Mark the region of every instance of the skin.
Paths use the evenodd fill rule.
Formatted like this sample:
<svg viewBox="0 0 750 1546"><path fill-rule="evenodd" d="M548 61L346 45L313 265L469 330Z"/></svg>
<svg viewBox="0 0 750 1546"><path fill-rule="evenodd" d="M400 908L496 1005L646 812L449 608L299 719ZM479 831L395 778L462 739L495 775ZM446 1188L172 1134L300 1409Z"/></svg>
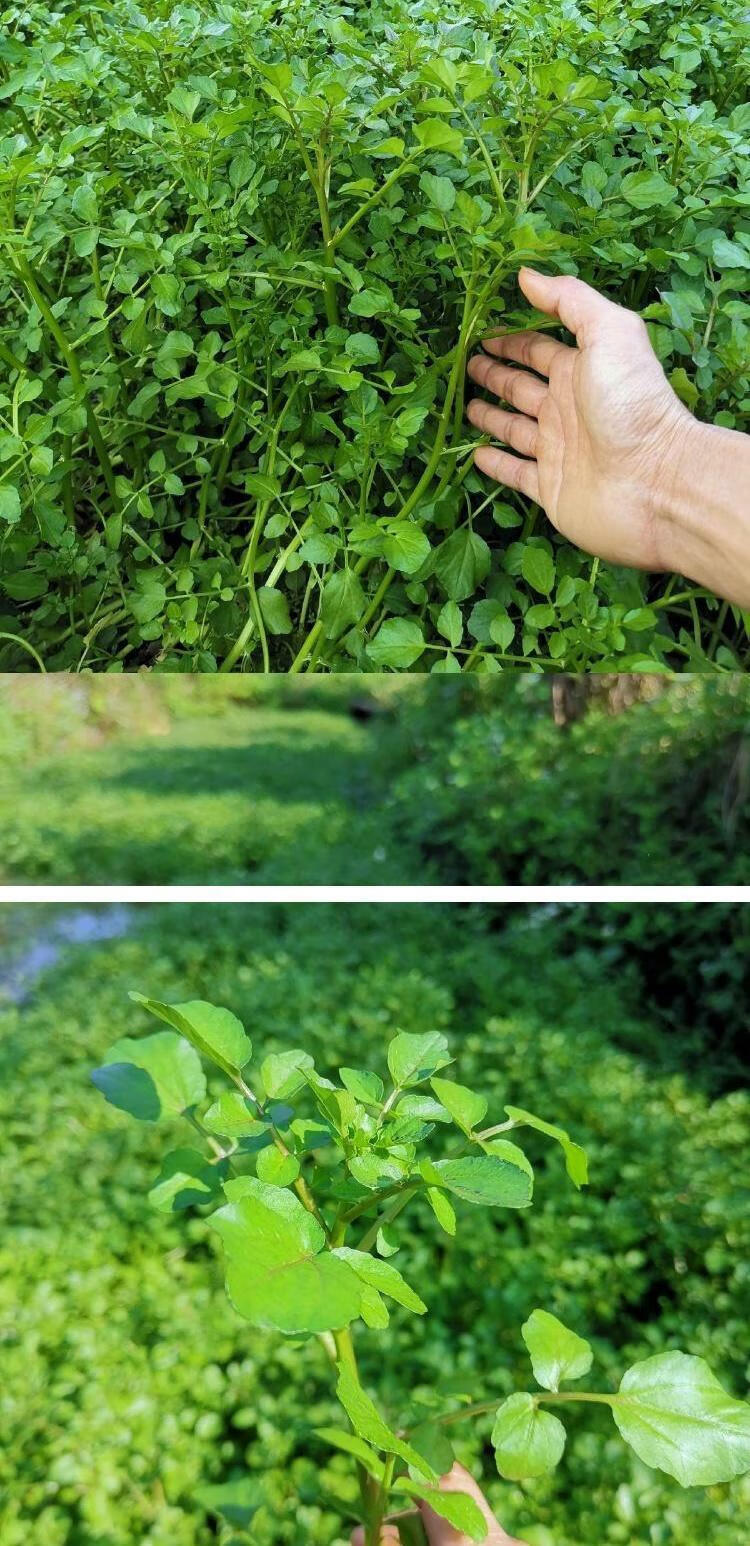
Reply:
<svg viewBox="0 0 750 1546"><path fill-rule="evenodd" d="M476 1502L488 1523L488 1532L484 1546L524 1546L524 1543L508 1535L495 1517L473 1477L461 1465L455 1464L450 1472L439 1481L441 1490L469 1493ZM468 1537L456 1531L448 1522L437 1515L426 1504L420 1503L419 1508L430 1546L473 1546ZM400 1537L397 1525L393 1523L385 1523L381 1535L381 1546L400 1546ZM364 1532L360 1526L352 1536L352 1546L364 1546Z"/></svg>
<svg viewBox="0 0 750 1546"><path fill-rule="evenodd" d="M507 407L475 397L466 410L471 423L510 450L487 444L476 451L475 462L480 471L542 505L552 524L571 541L601 559L641 569L678 572L737 605L750 608L750 436L697 421L675 395L655 354L643 320L572 276L546 276L522 267L518 284L533 306L562 323L575 337L574 347L535 330L488 340L467 366L471 380Z"/></svg>

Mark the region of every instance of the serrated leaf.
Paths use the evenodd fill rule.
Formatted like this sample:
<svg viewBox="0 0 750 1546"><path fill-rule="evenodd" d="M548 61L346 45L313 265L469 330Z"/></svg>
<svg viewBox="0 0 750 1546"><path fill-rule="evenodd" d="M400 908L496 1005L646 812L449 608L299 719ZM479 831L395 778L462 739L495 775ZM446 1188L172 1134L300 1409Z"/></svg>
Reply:
<svg viewBox="0 0 750 1546"><path fill-rule="evenodd" d="M203 1001L192 1001L176 1004L168 1004L150 999L139 993L131 992L129 997L158 1018L164 1020L184 1036L204 1055L208 1057L229 1075L237 1074L249 1060L252 1054L252 1045L239 1019L229 1010Z"/></svg>
<svg viewBox="0 0 750 1546"><path fill-rule="evenodd" d="M476 1205L522 1208L530 1204L533 1191L533 1180L526 1170L504 1158L490 1153L455 1159L440 1160L434 1166L440 1184L464 1200Z"/></svg>
<svg viewBox="0 0 750 1546"><path fill-rule="evenodd" d="M179 1035L172 1032L158 1032L142 1038L121 1038L108 1049L103 1065L92 1072L92 1081L109 1102L140 1120L155 1121L165 1117L176 1116L198 1104L205 1096L206 1086L202 1066L193 1048Z"/></svg>
<svg viewBox="0 0 750 1546"><path fill-rule="evenodd" d="M348 1366L340 1363L337 1387L337 1395L349 1418L356 1433L378 1450L397 1455L421 1475L433 1480L435 1476L428 1462L405 1441L400 1439L384 1421L371 1399L363 1389Z"/></svg>
<svg viewBox="0 0 750 1546"><path fill-rule="evenodd" d="M238 1312L253 1325L292 1334L342 1329L360 1314L360 1280L345 1263L327 1251L324 1230L291 1191L245 1176L224 1184L228 1203L211 1216L210 1223L223 1241L227 1260L227 1293Z"/></svg>
<svg viewBox="0 0 750 1546"><path fill-rule="evenodd" d="M704 1360L675 1350L653 1356L632 1366L623 1376L617 1397L612 1398L612 1413L621 1435L644 1462L673 1476L682 1486L707 1486L727 1481L750 1470L750 1406L729 1396Z"/></svg>
<svg viewBox="0 0 750 1546"><path fill-rule="evenodd" d="M441 1033L433 1032L418 1034L399 1032L392 1038L387 1050L388 1067L394 1084L397 1088L407 1088L429 1078L440 1069L452 1061L446 1039Z"/></svg>
<svg viewBox="0 0 750 1546"><path fill-rule="evenodd" d="M439 1101L449 1113L457 1125L466 1133L471 1132L485 1116L487 1111L487 1101L484 1096L479 1095L462 1085L438 1078L431 1078L431 1085Z"/></svg>
<svg viewBox="0 0 750 1546"><path fill-rule="evenodd" d="M529 1353L535 1378L540 1385L551 1391L557 1391L561 1381L578 1379L588 1372L593 1360L593 1353L589 1343L566 1327L557 1317L541 1309L535 1309L521 1328L521 1333Z"/></svg>
<svg viewBox="0 0 750 1546"><path fill-rule="evenodd" d="M565 1156L565 1163L567 1172L574 1185L579 1188L588 1182L588 1167L586 1154L582 1147L570 1139L566 1130L540 1119L523 1108L512 1106L505 1106L505 1112L515 1122L529 1126L552 1138L561 1145Z"/></svg>
<svg viewBox="0 0 750 1546"><path fill-rule="evenodd" d="M540 1476L554 1469L562 1456L566 1438L565 1429L557 1417L537 1408L533 1396L518 1392L510 1397L499 1407L491 1435L498 1471L507 1480L515 1481Z"/></svg>

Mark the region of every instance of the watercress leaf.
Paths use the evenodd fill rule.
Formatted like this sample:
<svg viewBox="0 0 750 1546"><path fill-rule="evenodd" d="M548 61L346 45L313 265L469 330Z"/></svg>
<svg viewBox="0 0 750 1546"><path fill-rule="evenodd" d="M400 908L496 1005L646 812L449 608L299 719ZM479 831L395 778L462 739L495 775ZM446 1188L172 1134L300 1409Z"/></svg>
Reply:
<svg viewBox="0 0 750 1546"><path fill-rule="evenodd" d="M407 671L419 658L423 652L425 643L420 624L412 619L396 617L385 620L367 647L368 658L379 668L388 667Z"/></svg>
<svg viewBox="0 0 750 1546"><path fill-rule="evenodd" d="M677 1351L658 1354L637 1363L624 1373L617 1396L612 1398L612 1413L621 1435L644 1462L673 1476L682 1486L708 1486L728 1481L750 1470L750 1405L728 1395L703 1359Z"/></svg>
<svg viewBox="0 0 750 1546"><path fill-rule="evenodd" d="M392 568L407 574L416 573L428 559L431 550L429 541L423 531L410 520L398 522L391 526L383 544L383 555L386 561Z"/></svg>
<svg viewBox="0 0 750 1546"><path fill-rule="evenodd" d="M228 1296L240 1315L256 1326L292 1334L342 1329L360 1314L360 1283L347 1264L327 1250L323 1229L292 1192L245 1175L224 1185L229 1202L211 1216L210 1223L224 1243L227 1270L226 1279Z"/></svg>
<svg viewBox="0 0 750 1546"><path fill-rule="evenodd" d="M498 1409L491 1436L498 1471L506 1480L517 1481L540 1476L554 1469L562 1456L566 1438L565 1429L557 1417L538 1408L531 1394L518 1393L510 1396Z"/></svg>
<svg viewBox="0 0 750 1546"><path fill-rule="evenodd" d="M524 1151L515 1144L503 1138L493 1138L480 1143L484 1152L497 1155L520 1168L533 1179L533 1169Z"/></svg>
<svg viewBox="0 0 750 1546"><path fill-rule="evenodd" d="M357 1435L335 1427L320 1427L312 1431L326 1443L352 1455L362 1463L367 1471L379 1481L382 1481L384 1470L383 1463L369 1445Z"/></svg>
<svg viewBox="0 0 750 1546"><path fill-rule="evenodd" d="M180 1036L172 1032L158 1032L142 1038L121 1038L108 1049L103 1065L92 1073L92 1081L110 1103L141 1120L155 1121L165 1117L176 1116L198 1104L205 1097L206 1085L200 1061L192 1047Z"/></svg>
<svg viewBox="0 0 750 1546"><path fill-rule="evenodd" d="M432 204L443 213L449 212L454 206L456 199L456 188L450 178L443 176L438 176L426 171L421 176L419 182L422 189Z"/></svg>
<svg viewBox="0 0 750 1546"><path fill-rule="evenodd" d="M342 569L333 574L327 581L322 592L321 619L324 634L327 639L335 640L349 627L357 621L365 608L365 599L361 584L357 576L352 570Z"/></svg>
<svg viewBox="0 0 750 1546"><path fill-rule="evenodd" d="M167 1212L180 1211L192 1206L209 1203L217 1198L221 1191L221 1183L226 1171L226 1163L212 1165L201 1152L193 1148L188 1147L174 1150L165 1156L159 1175L148 1193L149 1201L158 1211Z"/></svg>
<svg viewBox="0 0 750 1546"><path fill-rule="evenodd" d="M397 1088L406 1088L430 1078L437 1070L452 1062L446 1039L441 1033L433 1032L418 1034L399 1032L390 1041L387 1052L388 1067L394 1084Z"/></svg>
<svg viewBox="0 0 750 1546"><path fill-rule="evenodd" d="M427 149L435 149L452 155L460 159L464 152L464 139L460 131L450 126L447 122L437 118L428 118L423 120L415 126L415 135L421 146Z"/></svg>
<svg viewBox="0 0 750 1546"><path fill-rule="evenodd" d="M373 364L378 362L380 357L380 347L375 337L365 332L357 332L348 336L345 345L345 352L355 363L364 364L369 363Z"/></svg>
<svg viewBox="0 0 750 1546"><path fill-rule="evenodd" d="M645 169L626 174L623 178L619 190L622 197L636 209L645 210L656 207L662 207L674 201L678 194L678 189L658 172Z"/></svg>
<svg viewBox="0 0 750 1546"><path fill-rule="evenodd" d="M382 1080L376 1073L343 1067L338 1072L344 1086L364 1105L378 1105L382 1102L384 1094L384 1085Z"/></svg>
<svg viewBox="0 0 750 1546"><path fill-rule="evenodd" d="M399 1099L397 1104L386 1115L386 1120L396 1117L408 1116L414 1118L418 1118L424 1121L449 1123L451 1119L450 1115L440 1102L424 1092L415 1090L402 1095Z"/></svg>
<svg viewBox="0 0 750 1546"><path fill-rule="evenodd" d="M464 1132L469 1133L482 1121L487 1111L487 1100L464 1086L447 1080L431 1078L431 1085L439 1101L449 1113L455 1122Z"/></svg>
<svg viewBox="0 0 750 1546"><path fill-rule="evenodd" d="M563 1149L567 1173L577 1189L588 1182L588 1167L586 1154L582 1147L571 1140L566 1130L545 1121L522 1108L506 1105L505 1112L515 1122L532 1127L557 1141Z"/></svg>
<svg viewBox="0 0 750 1546"><path fill-rule="evenodd" d="M468 1494L455 1491L423 1486L412 1479L403 1477L398 1480L398 1487L409 1495L419 1498L428 1503L432 1511L448 1521L456 1532L477 1542L486 1540L489 1527L486 1519L475 1500Z"/></svg>
<svg viewBox="0 0 750 1546"><path fill-rule="evenodd" d="M394 1433L381 1416L373 1402L359 1383L351 1369L345 1363L338 1363L339 1375L337 1385L337 1395L349 1418L356 1433L379 1450L396 1455L423 1476L431 1480L437 1479L429 1463L408 1444Z"/></svg>
<svg viewBox="0 0 750 1546"><path fill-rule="evenodd" d="M543 594L549 594L553 588L555 576L555 569L553 557L543 548L532 545L525 545L521 560L521 571L524 578L531 587Z"/></svg>
<svg viewBox="0 0 750 1546"><path fill-rule="evenodd" d="M261 1082L267 1098L285 1100L295 1095L307 1082L305 1071L314 1069L314 1059L302 1049L290 1049L280 1053L271 1053L264 1059L260 1069Z"/></svg>
<svg viewBox="0 0 750 1546"><path fill-rule="evenodd" d="M366 1325L372 1329L385 1329L389 1324L390 1318L388 1309L379 1292L370 1285L362 1282L361 1291L360 1314Z"/></svg>
<svg viewBox="0 0 750 1546"><path fill-rule="evenodd" d="M234 1138L263 1136L270 1142L270 1136L267 1124L259 1120L256 1108L238 1091L226 1091L210 1106L203 1119L204 1125L212 1132L222 1136Z"/></svg>
<svg viewBox="0 0 750 1546"><path fill-rule="evenodd" d="M539 1384L550 1391L558 1391L560 1381L578 1379L588 1372L593 1360L592 1348L588 1342L570 1330L556 1317L547 1311L535 1309L521 1328L523 1338L530 1355L534 1376Z"/></svg>
<svg viewBox="0 0 750 1546"><path fill-rule="evenodd" d="M446 1234L452 1237L456 1235L456 1217L455 1210L448 1197L437 1186L428 1186L426 1193L427 1199L440 1226Z"/></svg>
<svg viewBox="0 0 750 1546"><path fill-rule="evenodd" d="M449 1472L454 1464L455 1454L446 1429L439 1422L428 1419L411 1429L410 1440L413 1446L428 1462L438 1475L443 1476Z"/></svg>
<svg viewBox="0 0 750 1546"><path fill-rule="evenodd" d="M533 1179L523 1168L498 1155L482 1154L455 1159L447 1159L436 1162L434 1168L439 1177L439 1183L464 1200L478 1205L523 1208L530 1204L533 1190Z"/></svg>
<svg viewBox="0 0 750 1546"><path fill-rule="evenodd" d="M459 607L455 601L449 600L443 606L436 620L436 627L438 631L448 642L453 650L460 644L463 633L463 617Z"/></svg>
<svg viewBox="0 0 750 1546"><path fill-rule="evenodd" d="M402 1162L395 1158L369 1150L363 1153L351 1156L347 1162L350 1173L359 1184L370 1190L376 1190L380 1187L387 1186L402 1179L405 1173L405 1168Z"/></svg>
<svg viewBox="0 0 750 1546"><path fill-rule="evenodd" d="M18 489L8 483L3 483L0 487L0 519L12 526L21 520L21 503Z"/></svg>
<svg viewBox="0 0 750 1546"><path fill-rule="evenodd" d="M262 1505L266 1501L260 1480L253 1477L241 1477L229 1482L203 1485L195 1490L194 1496L201 1507L212 1513L219 1514L230 1523L242 1527L247 1526Z"/></svg>
<svg viewBox="0 0 750 1546"><path fill-rule="evenodd" d="M203 1001L190 1001L178 1004L168 1004L150 999L139 993L131 992L129 996L155 1016L165 1021L187 1038L201 1053L209 1058L226 1073L237 1074L245 1065L252 1055L252 1045L239 1019L229 1010Z"/></svg>
<svg viewBox="0 0 750 1546"><path fill-rule="evenodd" d="M294 1155L282 1153L274 1144L261 1150L258 1154L256 1164L256 1173L259 1180L269 1185L280 1187L291 1186L300 1174L300 1163Z"/></svg>
<svg viewBox="0 0 750 1546"><path fill-rule="evenodd" d="M391 1264L365 1252L345 1247L337 1247L333 1253L346 1261L362 1280L395 1300L404 1307L418 1314L424 1314L427 1308L423 1301L407 1284L399 1271Z"/></svg>
<svg viewBox="0 0 750 1546"><path fill-rule="evenodd" d="M437 549L434 568L435 575L446 596L456 602L464 600L473 594L489 572L491 560L490 551L484 539L469 529L465 528L452 533Z"/></svg>
<svg viewBox="0 0 750 1546"><path fill-rule="evenodd" d="M269 632L274 635L282 635L290 633L293 627L289 612L288 602L285 594L274 587L260 587L257 592L257 597L263 621Z"/></svg>

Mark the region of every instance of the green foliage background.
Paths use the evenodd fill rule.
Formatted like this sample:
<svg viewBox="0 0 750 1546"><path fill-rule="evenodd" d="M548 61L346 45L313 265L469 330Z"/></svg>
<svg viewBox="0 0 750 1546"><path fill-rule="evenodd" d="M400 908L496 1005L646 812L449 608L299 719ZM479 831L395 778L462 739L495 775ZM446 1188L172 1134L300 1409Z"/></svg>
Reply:
<svg viewBox="0 0 750 1546"><path fill-rule="evenodd" d="M557 538L535 507L499 492L473 471L462 402L465 356L489 330L527 324L515 282L521 262L579 273L643 315L679 395L703 417L737 428L747 424L750 249L746 48L750 32L744 0L513 0L467 0L459 15L445 0L381 0L367 7L299 0L173 4L173 0L25 0L0 9L0 636L0 665L27 669L30 652L52 667L287 670L497 671L514 663L538 669L744 669L747 657L746 617L689 584L600 565Z"/></svg>
<svg viewBox="0 0 750 1546"><path fill-rule="evenodd" d="M210 1546L216 1527L199 1489L249 1473L266 1500L252 1527L255 1546L343 1546L354 1483L347 1463L312 1436L312 1426L336 1420L328 1368L317 1346L292 1347L250 1331L225 1302L220 1254L199 1217L189 1223L149 1212L144 1193L158 1170L164 1141L103 1106L88 1075L114 1037L144 1028L126 990L141 983L166 998L209 994L241 1014L261 1050L308 1046L323 1069L353 1058L382 1067L392 1028L446 1031L462 1077L494 1093L493 1105L520 1099L563 1123L590 1150L591 1186L573 1194L556 1151L528 1140L538 1174L538 1204L526 1214L493 1218L478 1210L455 1243L440 1234L428 1209L413 1210L401 1265L429 1302L424 1322L395 1315L388 1337L364 1331L360 1338L364 1378L381 1391L392 1420L419 1388L503 1395L528 1378L519 1325L538 1303L592 1337L603 1381L614 1380L624 1361L678 1345L707 1358L729 1390L747 1396L749 1198L744 1163L750 1131L747 1082L689 1020L668 1044L635 972L593 935L574 952L566 931L576 909L411 906L139 908L126 939L75 950L33 988L28 1002L0 1010L0 1141L5 1225L0 1243L0 1316L3 1350L0 1535L7 1546ZM566 1459L556 1477L522 1487L495 1480L486 1424L461 1426L461 1458L482 1475L506 1525L536 1546L738 1546L750 1502L749 1480L689 1493L635 1462L596 1411L572 1422ZM6 959L58 915L39 906L0 914ZM680 908L640 907L665 946ZM742 1017L739 996L727 1012Z"/></svg>
<svg viewBox="0 0 750 1546"><path fill-rule="evenodd" d="M586 690L596 693L586 714L566 730L553 723L548 682L529 676L441 681L416 677L290 679L130 677L0 680L0 731L7 754L0 772L0 877L3 881L105 884L359 884L440 882L454 884L747 884L750 835L750 689L745 678L680 677L665 684L640 681L656 695L613 715L611 698L623 688L595 678ZM354 721L350 711L374 712L369 722Z"/></svg>

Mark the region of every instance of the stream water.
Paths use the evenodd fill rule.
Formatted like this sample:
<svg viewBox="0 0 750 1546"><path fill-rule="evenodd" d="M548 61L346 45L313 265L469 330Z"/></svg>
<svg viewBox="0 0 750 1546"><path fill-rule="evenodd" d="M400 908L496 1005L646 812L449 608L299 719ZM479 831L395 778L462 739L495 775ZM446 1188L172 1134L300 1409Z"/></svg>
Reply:
<svg viewBox="0 0 750 1546"><path fill-rule="evenodd" d="M125 936L132 922L133 909L120 904L112 904L99 907L83 908L68 906L58 911L39 926L35 927L32 908L27 909L28 930L19 934L0 957L0 1002L23 1003L31 994L39 976L57 962L68 946L90 944Z"/></svg>

